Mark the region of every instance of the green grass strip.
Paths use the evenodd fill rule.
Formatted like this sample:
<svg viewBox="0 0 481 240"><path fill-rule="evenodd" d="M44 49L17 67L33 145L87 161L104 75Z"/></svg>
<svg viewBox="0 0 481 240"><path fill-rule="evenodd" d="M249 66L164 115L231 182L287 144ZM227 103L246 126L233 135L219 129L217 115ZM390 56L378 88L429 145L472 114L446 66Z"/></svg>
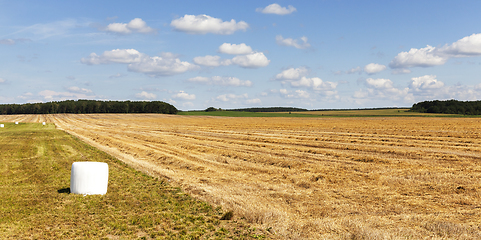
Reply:
<svg viewBox="0 0 481 240"><path fill-rule="evenodd" d="M116 159L55 128L53 124L46 125L31 123L4 123L5 127L0 129L0 239L214 239L241 239L264 238L260 231L251 228L240 221L228 220L220 220L224 214L221 208L215 209L209 204L197 200L184 193L179 189L168 184L165 180L151 177L133 169ZM69 193L71 164L78 161L95 161L109 163L109 184L107 194L86 196Z"/></svg>

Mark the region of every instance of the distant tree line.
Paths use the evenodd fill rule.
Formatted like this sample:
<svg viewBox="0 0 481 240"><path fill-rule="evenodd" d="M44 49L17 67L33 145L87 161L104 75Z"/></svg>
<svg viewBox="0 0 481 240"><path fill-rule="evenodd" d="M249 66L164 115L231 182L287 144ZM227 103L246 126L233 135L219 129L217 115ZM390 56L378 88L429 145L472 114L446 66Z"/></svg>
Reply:
<svg viewBox="0 0 481 240"><path fill-rule="evenodd" d="M264 108L253 108L235 109L230 109L226 111L234 111L253 112L296 112L309 111L306 109L291 107L266 107Z"/></svg>
<svg viewBox="0 0 481 240"><path fill-rule="evenodd" d="M146 101L108 101L86 100L69 100L64 101L41 103L13 104L0 104L0 114L4 115L9 114L45 114L68 113L82 114L95 113L152 113L175 114L179 111L172 105L161 101L144 102Z"/></svg>
<svg viewBox="0 0 481 240"><path fill-rule="evenodd" d="M449 100L443 101L437 100L432 101L426 101L415 103L412 107L410 111L416 112L427 113L438 113L453 114L476 115L481 115L481 101L467 101Z"/></svg>

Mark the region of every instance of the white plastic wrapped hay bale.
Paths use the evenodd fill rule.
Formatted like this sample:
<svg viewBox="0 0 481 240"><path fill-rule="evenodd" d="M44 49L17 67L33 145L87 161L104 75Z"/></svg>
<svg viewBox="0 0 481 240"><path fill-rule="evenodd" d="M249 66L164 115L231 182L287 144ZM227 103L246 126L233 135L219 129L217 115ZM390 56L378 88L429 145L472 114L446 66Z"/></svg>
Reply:
<svg viewBox="0 0 481 240"><path fill-rule="evenodd" d="M107 193L108 179L108 164L101 162L75 162L72 164L71 175L70 188L70 192L75 194L92 195L98 194L103 195Z"/></svg>
<svg viewBox="0 0 481 240"><path fill-rule="evenodd" d="M17 125L20 123L16 122L14 123Z"/></svg>
<svg viewBox="0 0 481 240"><path fill-rule="evenodd" d="M0 128L4 128L4 124L0 124Z"/></svg>
<svg viewBox="0 0 481 240"><path fill-rule="evenodd" d="M42 122L42 126L43 124L45 127L46 123L47 122Z"/></svg>

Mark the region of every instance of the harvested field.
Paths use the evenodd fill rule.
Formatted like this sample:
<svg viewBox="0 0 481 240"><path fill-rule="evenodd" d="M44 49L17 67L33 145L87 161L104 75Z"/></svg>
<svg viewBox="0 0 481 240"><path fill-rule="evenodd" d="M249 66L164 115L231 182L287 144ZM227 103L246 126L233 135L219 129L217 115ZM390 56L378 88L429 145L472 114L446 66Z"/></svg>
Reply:
<svg viewBox="0 0 481 240"><path fill-rule="evenodd" d="M89 114L91 115L0 116L0 121L47 121L131 165L152 175L161 175L177 183L195 197L234 211L234 218L243 218L284 238L341 239L481 239L481 118L365 118L240 118L137 114Z"/></svg>

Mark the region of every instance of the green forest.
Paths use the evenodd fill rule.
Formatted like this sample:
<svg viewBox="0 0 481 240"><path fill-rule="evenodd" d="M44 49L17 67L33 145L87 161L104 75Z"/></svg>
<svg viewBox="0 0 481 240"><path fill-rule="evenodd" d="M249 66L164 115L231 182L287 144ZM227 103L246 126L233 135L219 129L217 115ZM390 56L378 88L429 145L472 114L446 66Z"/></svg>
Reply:
<svg viewBox="0 0 481 240"><path fill-rule="evenodd" d="M432 101L426 101L415 103L412 107L410 111L414 112L427 113L437 113L452 114L475 115L481 115L481 101L469 101L447 100L443 101L437 100Z"/></svg>
<svg viewBox="0 0 481 240"><path fill-rule="evenodd" d="M152 113L175 114L179 111L173 105L160 101L153 101L149 102L143 101L108 101L86 100L68 100L64 101L56 101L44 103L11 104L0 104L0 114L4 115L9 114L45 114L68 113L82 114L95 113Z"/></svg>

